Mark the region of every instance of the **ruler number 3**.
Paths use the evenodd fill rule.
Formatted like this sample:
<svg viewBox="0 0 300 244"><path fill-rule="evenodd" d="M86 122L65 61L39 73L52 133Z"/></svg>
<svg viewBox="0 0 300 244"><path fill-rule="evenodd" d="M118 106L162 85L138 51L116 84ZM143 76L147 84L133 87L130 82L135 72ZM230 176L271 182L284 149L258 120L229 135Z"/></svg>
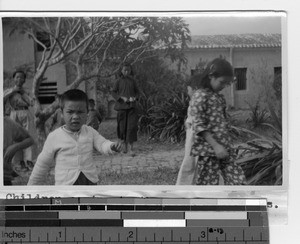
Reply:
<svg viewBox="0 0 300 244"><path fill-rule="evenodd" d="M201 231L200 236L202 238L206 238L206 232L205 231Z"/></svg>

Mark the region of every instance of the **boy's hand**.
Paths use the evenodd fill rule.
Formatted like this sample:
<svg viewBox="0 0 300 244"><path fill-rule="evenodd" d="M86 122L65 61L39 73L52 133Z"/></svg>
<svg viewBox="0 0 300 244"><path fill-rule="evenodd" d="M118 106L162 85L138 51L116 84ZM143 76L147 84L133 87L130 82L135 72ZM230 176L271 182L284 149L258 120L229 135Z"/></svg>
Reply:
<svg viewBox="0 0 300 244"><path fill-rule="evenodd" d="M111 150L116 152L120 152L122 148L122 143L119 141L112 143L111 146Z"/></svg>
<svg viewBox="0 0 300 244"><path fill-rule="evenodd" d="M217 144L213 147L216 154L216 157L219 159L224 159L228 157L229 157L229 155L227 151L222 145L218 144Z"/></svg>

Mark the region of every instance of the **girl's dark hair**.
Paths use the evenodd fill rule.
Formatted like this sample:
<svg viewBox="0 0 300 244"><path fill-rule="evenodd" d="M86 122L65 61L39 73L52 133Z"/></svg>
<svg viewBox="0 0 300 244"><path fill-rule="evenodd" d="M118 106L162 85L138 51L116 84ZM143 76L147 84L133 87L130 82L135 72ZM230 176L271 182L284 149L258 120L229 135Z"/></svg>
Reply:
<svg viewBox="0 0 300 244"><path fill-rule="evenodd" d="M17 70L13 73L13 77L14 79L17 73L22 73L24 76L25 81L26 79L26 73L22 70Z"/></svg>
<svg viewBox="0 0 300 244"><path fill-rule="evenodd" d="M200 85L201 81L200 83L202 76L202 74L194 74L196 75L192 75L190 79L187 81L186 85L191 87L194 90L200 88Z"/></svg>
<svg viewBox="0 0 300 244"><path fill-rule="evenodd" d="M196 87L201 88L207 88L212 89L211 87L210 80L210 76L212 76L216 78L223 76L233 77L234 76L233 69L232 65L229 62L222 58L217 58L210 62L209 62L203 73L199 75L195 75L194 79L195 81Z"/></svg>
<svg viewBox="0 0 300 244"><path fill-rule="evenodd" d="M88 97L85 92L82 91L78 89L71 89L62 94L61 99L61 109L63 110L65 102L68 101L82 101L86 103L87 111L88 109Z"/></svg>
<svg viewBox="0 0 300 244"><path fill-rule="evenodd" d="M122 71L123 67L130 67L131 70L130 75L132 78L134 75L133 68L131 64L129 63L124 63L121 67L119 71L119 77L122 77L123 79L124 75L123 76Z"/></svg>

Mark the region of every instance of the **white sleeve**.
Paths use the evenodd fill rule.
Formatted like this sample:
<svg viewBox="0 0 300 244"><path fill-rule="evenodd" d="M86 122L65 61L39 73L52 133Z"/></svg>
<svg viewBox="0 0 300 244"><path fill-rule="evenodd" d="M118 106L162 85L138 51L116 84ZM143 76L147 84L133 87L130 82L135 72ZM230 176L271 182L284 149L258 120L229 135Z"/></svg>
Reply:
<svg viewBox="0 0 300 244"><path fill-rule="evenodd" d="M108 154L113 154L113 151L111 149L111 145L113 142L104 138L104 137L100 135L97 131L90 127L91 131L92 129L93 136L94 148L98 151L103 154L110 155Z"/></svg>
<svg viewBox="0 0 300 244"><path fill-rule="evenodd" d="M54 160L55 152L53 146L55 141L52 133L50 133L47 138L44 145L42 152L39 155L33 169L28 182L27 185L44 185L45 183L45 178L47 174L50 170L50 168Z"/></svg>

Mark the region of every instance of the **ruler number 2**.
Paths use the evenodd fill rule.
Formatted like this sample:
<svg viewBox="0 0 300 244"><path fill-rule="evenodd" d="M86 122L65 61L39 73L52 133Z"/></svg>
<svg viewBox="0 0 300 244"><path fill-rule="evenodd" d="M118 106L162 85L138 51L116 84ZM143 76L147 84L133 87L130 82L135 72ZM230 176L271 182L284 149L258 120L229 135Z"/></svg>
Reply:
<svg viewBox="0 0 300 244"><path fill-rule="evenodd" d="M128 238L133 238L133 233L134 235L133 231L129 231L128 236Z"/></svg>

